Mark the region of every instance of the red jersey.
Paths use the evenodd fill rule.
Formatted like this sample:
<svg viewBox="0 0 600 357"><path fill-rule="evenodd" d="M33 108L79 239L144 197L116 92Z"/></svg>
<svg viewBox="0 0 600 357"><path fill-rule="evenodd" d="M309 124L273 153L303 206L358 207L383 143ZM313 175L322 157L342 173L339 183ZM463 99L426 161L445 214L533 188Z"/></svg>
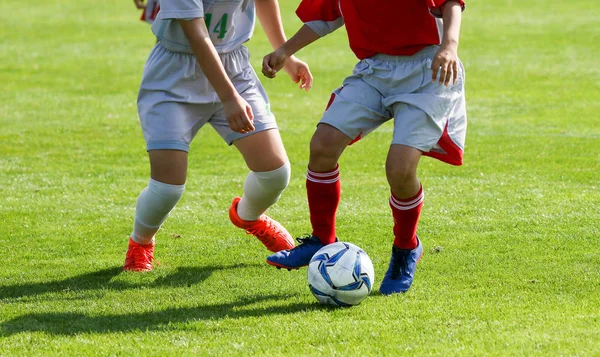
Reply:
<svg viewBox="0 0 600 357"><path fill-rule="evenodd" d="M440 45L444 26L439 18L441 14L441 7L449 0L302 0L296 12L298 16L304 23L317 22L324 22L331 23L343 19L347 30L351 49L359 59L370 57L378 53L396 56L409 56L430 45ZM457 0L460 4L464 7L464 0Z"/></svg>

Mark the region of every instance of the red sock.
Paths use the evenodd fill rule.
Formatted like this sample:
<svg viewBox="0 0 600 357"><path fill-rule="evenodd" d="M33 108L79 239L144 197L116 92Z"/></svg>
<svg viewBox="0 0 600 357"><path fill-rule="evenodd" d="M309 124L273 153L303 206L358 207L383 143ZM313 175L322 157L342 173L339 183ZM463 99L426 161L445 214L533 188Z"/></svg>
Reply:
<svg viewBox="0 0 600 357"><path fill-rule="evenodd" d="M311 171L309 167L306 177L306 184L310 216L314 236L318 237L323 244L329 244L334 242L336 238L335 226L336 214L340 199L341 193L341 186L339 178L339 164L333 171L320 173Z"/></svg>
<svg viewBox="0 0 600 357"><path fill-rule="evenodd" d="M389 201L394 220L394 228L393 230L395 238L393 244L400 249L412 249L416 248L418 244L416 234L418 222L423 204L424 196L422 185L415 196L405 199L399 199L392 193Z"/></svg>

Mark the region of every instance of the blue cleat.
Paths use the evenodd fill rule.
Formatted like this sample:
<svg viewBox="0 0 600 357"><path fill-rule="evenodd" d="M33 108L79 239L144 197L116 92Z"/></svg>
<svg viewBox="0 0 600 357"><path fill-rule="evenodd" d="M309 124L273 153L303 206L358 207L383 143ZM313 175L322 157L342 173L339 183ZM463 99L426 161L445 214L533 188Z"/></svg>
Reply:
<svg viewBox="0 0 600 357"><path fill-rule="evenodd" d="M420 260L423 253L422 243L418 239L418 246L413 249L400 249L394 246L393 247L390 263L387 271L383 279L380 289L381 294L388 295L396 293L406 292L410 287L413 281L417 264Z"/></svg>
<svg viewBox="0 0 600 357"><path fill-rule="evenodd" d="M314 236L307 236L305 237L296 238L300 245L288 250L283 250L269 256L266 261L269 264L278 268L282 268L290 270L293 269L297 269L309 265L310 260L318 250L325 246L325 245L321 243L318 237Z"/></svg>

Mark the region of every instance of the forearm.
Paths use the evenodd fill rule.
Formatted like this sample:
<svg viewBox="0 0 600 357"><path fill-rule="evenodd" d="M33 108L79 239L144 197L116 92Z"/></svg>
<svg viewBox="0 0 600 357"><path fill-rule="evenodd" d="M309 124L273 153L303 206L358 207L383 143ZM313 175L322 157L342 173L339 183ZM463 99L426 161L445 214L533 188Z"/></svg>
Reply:
<svg viewBox="0 0 600 357"><path fill-rule="evenodd" d="M189 41L192 49L203 72L215 90L221 101L224 102L232 98L236 92L235 88L231 82L210 39L203 17L190 20L179 20L180 25Z"/></svg>
<svg viewBox="0 0 600 357"><path fill-rule="evenodd" d="M445 3L443 7L443 33L442 44L458 46L462 16L462 10L459 2L451 0Z"/></svg>
<svg viewBox="0 0 600 357"><path fill-rule="evenodd" d="M316 33L309 27L307 25L303 25L294 36L284 43L281 49L288 58L293 55L300 50L320 38L320 36Z"/></svg>
<svg viewBox="0 0 600 357"><path fill-rule="evenodd" d="M255 0L255 4L258 18L273 49L277 49L286 42L286 38L282 23L279 5L277 0Z"/></svg>

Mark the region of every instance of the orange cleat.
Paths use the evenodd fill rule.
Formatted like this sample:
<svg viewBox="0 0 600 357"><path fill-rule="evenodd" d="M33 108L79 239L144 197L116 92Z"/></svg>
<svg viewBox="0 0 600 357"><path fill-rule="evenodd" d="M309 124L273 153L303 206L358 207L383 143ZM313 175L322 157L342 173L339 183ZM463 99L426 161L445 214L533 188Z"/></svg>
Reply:
<svg viewBox="0 0 600 357"><path fill-rule="evenodd" d="M124 265L124 271L134 271L138 272L151 271L153 268L154 257L153 256L155 243L153 242L150 244L142 245L134 241L130 237L128 249Z"/></svg>
<svg viewBox="0 0 600 357"><path fill-rule="evenodd" d="M294 240L288 231L278 222L263 214L255 221L247 221L243 220L238 216L237 211L238 204L241 198L236 196L233 201L229 210L229 216L232 223L236 226L245 230L247 234L251 234L258 238L269 251L276 252L294 248L295 244Z"/></svg>

